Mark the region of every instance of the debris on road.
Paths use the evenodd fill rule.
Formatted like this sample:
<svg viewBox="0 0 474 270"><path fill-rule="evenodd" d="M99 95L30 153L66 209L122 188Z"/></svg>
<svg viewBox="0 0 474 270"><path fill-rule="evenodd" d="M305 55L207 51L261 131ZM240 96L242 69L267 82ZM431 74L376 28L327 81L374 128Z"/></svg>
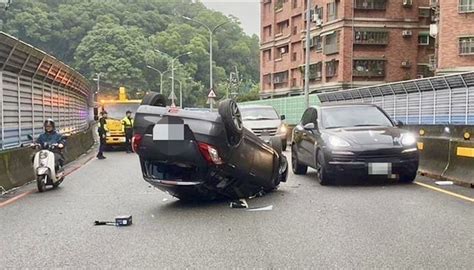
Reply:
<svg viewBox="0 0 474 270"><path fill-rule="evenodd" d="M169 200L168 198L164 198L163 197L162 202L165 202Z"/></svg>
<svg viewBox="0 0 474 270"><path fill-rule="evenodd" d="M441 186L447 186L455 184L451 181L436 181L435 184Z"/></svg>
<svg viewBox="0 0 474 270"><path fill-rule="evenodd" d="M239 199L238 201L234 201L230 203L230 207L233 208L248 208L248 205L245 199Z"/></svg>
<svg viewBox="0 0 474 270"><path fill-rule="evenodd" d="M129 226L133 224L131 215L125 215L121 216L117 216L115 219L115 221L95 221L94 224L96 226L106 225L113 226Z"/></svg>
<svg viewBox="0 0 474 270"><path fill-rule="evenodd" d="M273 205L269 205L269 206L254 208L247 209L246 211L252 212L257 211L269 211L273 210Z"/></svg>

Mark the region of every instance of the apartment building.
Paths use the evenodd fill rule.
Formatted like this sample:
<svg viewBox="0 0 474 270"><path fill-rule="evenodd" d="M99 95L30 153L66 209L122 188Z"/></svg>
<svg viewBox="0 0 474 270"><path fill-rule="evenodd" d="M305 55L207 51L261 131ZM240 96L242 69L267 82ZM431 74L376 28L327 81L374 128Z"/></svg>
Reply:
<svg viewBox="0 0 474 270"><path fill-rule="evenodd" d="M444 74L470 71L474 71L474 0L431 0L431 4L435 11L436 25L432 30L432 34L436 37L437 41L436 52L436 60L432 63L436 68L436 74Z"/></svg>
<svg viewBox="0 0 474 270"><path fill-rule="evenodd" d="M435 41L430 35L430 27L433 17L433 10L430 6L430 0L312 0L310 8L311 15L310 26L310 92L334 91L347 88L371 85L386 82L405 80L434 75L430 64L435 53ZM261 97L301 94L304 83L306 17L306 0L261 0Z"/></svg>

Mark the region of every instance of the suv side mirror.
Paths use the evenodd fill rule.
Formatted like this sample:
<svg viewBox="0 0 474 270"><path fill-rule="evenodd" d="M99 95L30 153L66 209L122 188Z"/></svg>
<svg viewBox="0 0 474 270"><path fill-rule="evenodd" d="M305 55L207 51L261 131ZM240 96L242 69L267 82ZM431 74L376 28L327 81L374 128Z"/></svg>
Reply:
<svg viewBox="0 0 474 270"><path fill-rule="evenodd" d="M402 121L398 120L396 122L396 126L399 127L403 127L404 125L404 123Z"/></svg>
<svg viewBox="0 0 474 270"><path fill-rule="evenodd" d="M285 115L281 115L280 118L281 120L285 120L286 118L286 116Z"/></svg>
<svg viewBox="0 0 474 270"><path fill-rule="evenodd" d="M314 130L315 128L315 124L313 123L309 123L305 125L304 124L304 129L307 130Z"/></svg>

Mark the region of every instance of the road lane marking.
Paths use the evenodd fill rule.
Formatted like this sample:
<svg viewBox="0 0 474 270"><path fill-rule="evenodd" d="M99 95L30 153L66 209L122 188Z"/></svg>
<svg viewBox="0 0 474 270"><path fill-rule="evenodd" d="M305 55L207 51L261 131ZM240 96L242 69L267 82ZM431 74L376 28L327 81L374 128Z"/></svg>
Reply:
<svg viewBox="0 0 474 270"><path fill-rule="evenodd" d="M452 196L474 203L474 198L472 198L465 196L452 192L442 189L435 187L434 187L430 185L415 181L414 183L420 186L434 190Z"/></svg>
<svg viewBox="0 0 474 270"><path fill-rule="evenodd" d="M33 193L34 193L35 190L31 190L20 194L5 201L1 203L0 204L0 208L1 208L18 200L24 197Z"/></svg>

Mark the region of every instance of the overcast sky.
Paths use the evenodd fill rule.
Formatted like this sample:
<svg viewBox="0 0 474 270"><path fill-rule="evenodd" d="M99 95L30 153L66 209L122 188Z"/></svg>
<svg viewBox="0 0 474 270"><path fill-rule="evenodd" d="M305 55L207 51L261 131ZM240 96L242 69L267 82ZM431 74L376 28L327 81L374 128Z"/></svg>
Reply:
<svg viewBox="0 0 474 270"><path fill-rule="evenodd" d="M242 27L246 33L250 35L255 34L260 35L260 0L201 0L207 7L221 12L227 15L231 14L240 19Z"/></svg>

